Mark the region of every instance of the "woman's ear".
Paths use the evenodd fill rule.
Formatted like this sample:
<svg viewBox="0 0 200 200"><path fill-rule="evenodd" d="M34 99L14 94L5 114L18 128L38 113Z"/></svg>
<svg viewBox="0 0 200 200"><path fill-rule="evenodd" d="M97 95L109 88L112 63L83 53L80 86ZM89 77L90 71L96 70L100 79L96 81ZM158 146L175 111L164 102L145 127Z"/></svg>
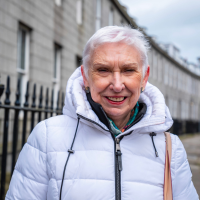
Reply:
<svg viewBox="0 0 200 200"><path fill-rule="evenodd" d="M85 87L88 87L89 85L84 71L84 67L85 66L81 65L81 72L83 79L83 80Z"/></svg>
<svg viewBox="0 0 200 200"><path fill-rule="evenodd" d="M148 64L147 68L144 78L143 77L142 87L145 88L149 77L150 71L150 67Z"/></svg>

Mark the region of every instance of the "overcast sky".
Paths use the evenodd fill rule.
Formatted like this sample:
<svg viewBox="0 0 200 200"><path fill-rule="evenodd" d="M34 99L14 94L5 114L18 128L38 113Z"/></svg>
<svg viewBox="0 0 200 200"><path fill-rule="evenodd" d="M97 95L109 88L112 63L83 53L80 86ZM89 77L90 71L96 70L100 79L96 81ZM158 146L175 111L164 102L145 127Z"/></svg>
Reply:
<svg viewBox="0 0 200 200"><path fill-rule="evenodd" d="M172 43L179 48L181 52L181 56L187 59L191 62L197 63L197 57L200 57L200 0L119 0L120 3L128 8L128 12L130 16L136 19L136 22L139 26L147 28L147 34L151 36L156 36L159 42L166 43Z"/></svg>

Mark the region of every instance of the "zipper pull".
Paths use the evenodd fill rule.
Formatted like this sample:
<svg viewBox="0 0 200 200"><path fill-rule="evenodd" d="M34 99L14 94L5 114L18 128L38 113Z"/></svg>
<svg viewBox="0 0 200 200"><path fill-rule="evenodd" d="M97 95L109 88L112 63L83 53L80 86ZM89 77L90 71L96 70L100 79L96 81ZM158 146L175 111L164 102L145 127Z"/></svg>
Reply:
<svg viewBox="0 0 200 200"><path fill-rule="evenodd" d="M120 140L118 137L116 140L116 153L118 160L118 165L119 171L122 171L122 157L121 159L122 154L121 151L120 146L119 142L120 144Z"/></svg>

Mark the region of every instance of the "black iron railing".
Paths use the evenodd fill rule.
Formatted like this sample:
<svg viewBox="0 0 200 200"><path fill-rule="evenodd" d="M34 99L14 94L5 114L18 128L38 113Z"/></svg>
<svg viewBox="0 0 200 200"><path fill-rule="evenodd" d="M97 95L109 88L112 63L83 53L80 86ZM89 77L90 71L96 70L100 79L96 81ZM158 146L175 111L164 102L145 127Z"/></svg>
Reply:
<svg viewBox="0 0 200 200"><path fill-rule="evenodd" d="M7 80L5 95L6 97L3 105L0 101L0 111L4 110L4 114L3 121L4 119L3 134L3 141L2 154L0 155L1 161L1 167L0 172L1 170L0 200L3 200L5 197L6 187L5 189L6 181L6 175L7 163L8 151L7 153L8 145L8 139L9 129L12 128L12 145L11 158L12 156L11 165L11 173L10 177L12 176L17 158L17 154L20 149L17 149L19 132L19 116L21 111L23 115L22 121L23 121L21 137L21 149L26 141L27 125L30 120L30 132L33 130L35 123L52 116L55 114L57 115L62 114L62 108L64 104L64 94L62 91L62 97L60 103L60 90L57 95L56 109L54 109L54 92L52 89L51 96L51 104L49 107L49 88L46 88L45 103L43 107L43 86L40 87L39 101L39 105L36 107L36 84L33 85L32 102L31 107L29 107L29 82L27 82L26 90L25 99L23 106L21 106L20 97L20 80L18 80L17 87L16 95L16 99L14 105L11 105L10 98L10 78L8 75ZM14 121L13 127L9 127L10 116L10 110L14 110L13 123ZM0 98L3 93L4 89L4 85L0 84ZM28 119L28 113L31 113L31 117ZM60 106L61 103L61 108Z"/></svg>

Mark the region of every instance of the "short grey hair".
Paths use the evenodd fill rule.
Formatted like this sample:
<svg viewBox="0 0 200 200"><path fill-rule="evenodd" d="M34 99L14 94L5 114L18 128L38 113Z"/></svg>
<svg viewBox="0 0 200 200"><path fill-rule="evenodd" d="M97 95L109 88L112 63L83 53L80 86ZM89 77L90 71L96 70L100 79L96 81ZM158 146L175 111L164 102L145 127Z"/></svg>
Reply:
<svg viewBox="0 0 200 200"><path fill-rule="evenodd" d="M142 64L143 74L143 78L146 72L148 64L148 58L147 53L150 47L149 44L148 40L145 38L144 34L140 31L127 26L121 27L123 26L107 26L98 30L87 42L83 51L83 60L84 72L87 79L88 77L89 64L91 56L95 48L105 43L115 43L122 42L128 45L132 46L137 49L140 53Z"/></svg>

